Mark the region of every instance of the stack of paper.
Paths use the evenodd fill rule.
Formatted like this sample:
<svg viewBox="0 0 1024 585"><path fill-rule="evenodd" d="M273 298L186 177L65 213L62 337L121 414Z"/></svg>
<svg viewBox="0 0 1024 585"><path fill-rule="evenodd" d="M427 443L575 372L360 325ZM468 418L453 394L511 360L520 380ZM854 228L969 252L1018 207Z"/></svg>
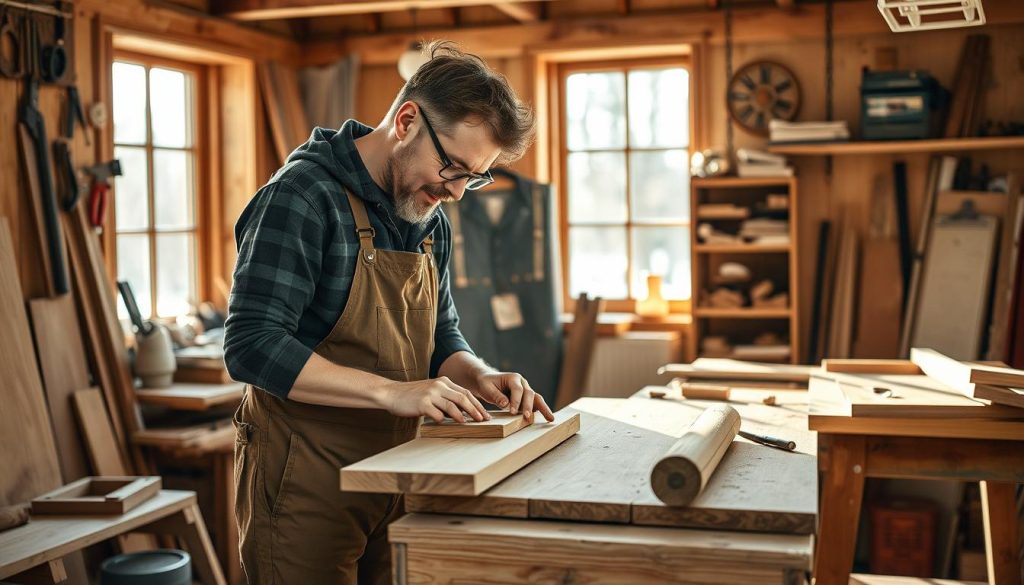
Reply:
<svg viewBox="0 0 1024 585"><path fill-rule="evenodd" d="M833 142L849 140L850 136L846 121L823 122L787 122L779 120L772 120L769 124L770 137L769 141L773 144L820 142Z"/></svg>
<svg viewBox="0 0 1024 585"><path fill-rule="evenodd" d="M793 175L793 168L787 165L785 157L753 149L739 148L737 152L738 165L737 172L740 177L787 177Z"/></svg>

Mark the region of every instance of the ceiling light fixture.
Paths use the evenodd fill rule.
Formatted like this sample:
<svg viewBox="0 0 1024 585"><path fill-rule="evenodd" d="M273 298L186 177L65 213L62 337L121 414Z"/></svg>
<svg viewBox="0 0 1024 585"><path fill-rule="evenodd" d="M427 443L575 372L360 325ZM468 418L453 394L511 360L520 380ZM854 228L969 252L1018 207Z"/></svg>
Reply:
<svg viewBox="0 0 1024 585"><path fill-rule="evenodd" d="M983 25L985 21L984 11L980 0L878 0L878 9L893 32L901 32L957 28Z"/></svg>

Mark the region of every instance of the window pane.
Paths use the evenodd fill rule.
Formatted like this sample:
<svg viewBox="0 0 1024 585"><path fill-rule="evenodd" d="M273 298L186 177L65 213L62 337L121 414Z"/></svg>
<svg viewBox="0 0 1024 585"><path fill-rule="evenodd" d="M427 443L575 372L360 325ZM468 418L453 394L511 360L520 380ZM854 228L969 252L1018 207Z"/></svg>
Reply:
<svg viewBox="0 0 1024 585"><path fill-rule="evenodd" d="M131 230L146 229L148 225L148 166L145 148L116 146L114 150L114 157L120 161L123 175L115 177L113 194L115 209L117 230Z"/></svg>
<svg viewBox="0 0 1024 585"><path fill-rule="evenodd" d="M566 111L568 119L567 142L569 150L609 148L623 148L625 144L625 78L623 72L602 72L600 73L579 73L568 76L566 83Z"/></svg>
<svg viewBox="0 0 1024 585"><path fill-rule="evenodd" d="M686 147L689 143L689 71L680 68L656 70L634 70L629 73L629 109L630 143L632 147L646 148L653 147Z"/></svg>
<svg viewBox="0 0 1024 585"><path fill-rule="evenodd" d="M151 293L149 243L148 236L144 234L140 235L117 235L117 268L118 280L126 280L130 283L135 294L141 315L145 318L151 317ZM123 303L118 305L118 313L121 318L129 318L123 307Z"/></svg>
<svg viewBox="0 0 1024 585"><path fill-rule="evenodd" d="M689 217L689 176L686 150L670 150L668 151L636 151L631 153L630 168L632 217L634 221L667 222L686 222Z"/></svg>
<svg viewBox="0 0 1024 585"><path fill-rule="evenodd" d="M574 298L583 292L609 299L622 299L628 297L627 280L626 228L603 228L579 227L570 229L569 253L571 258L570 273L570 293Z"/></svg>
<svg viewBox="0 0 1024 585"><path fill-rule="evenodd" d="M183 72L160 68L153 68L150 72L150 79L152 95L151 102L153 137L153 146L178 147L191 146L191 126L187 114L189 102L189 81Z"/></svg>
<svg viewBox="0 0 1024 585"><path fill-rule="evenodd" d="M146 79L144 67L137 65L120 62L115 62L112 67L114 141L117 143L142 144L146 143Z"/></svg>
<svg viewBox="0 0 1024 585"><path fill-rule="evenodd" d="M191 153L185 151L154 149L153 158L154 169L155 221L157 229L189 229L194 225L193 196L193 188L194 184Z"/></svg>
<svg viewBox="0 0 1024 585"><path fill-rule="evenodd" d="M627 219L626 198L625 194L626 182L625 154L621 152L610 152L588 153L573 153L568 156L568 182L569 222L625 223Z"/></svg>
<svg viewBox="0 0 1024 585"><path fill-rule="evenodd" d="M647 296L647 276L651 274L663 276L662 295L668 299L687 299L691 296L689 232L687 227L663 227L647 228L633 229L633 290L635 298L642 299Z"/></svg>
<svg viewBox="0 0 1024 585"><path fill-rule="evenodd" d="M157 252L157 311L160 316L175 316L187 313L190 308L189 302L194 299L193 286L195 280L193 234L158 234L156 238Z"/></svg>

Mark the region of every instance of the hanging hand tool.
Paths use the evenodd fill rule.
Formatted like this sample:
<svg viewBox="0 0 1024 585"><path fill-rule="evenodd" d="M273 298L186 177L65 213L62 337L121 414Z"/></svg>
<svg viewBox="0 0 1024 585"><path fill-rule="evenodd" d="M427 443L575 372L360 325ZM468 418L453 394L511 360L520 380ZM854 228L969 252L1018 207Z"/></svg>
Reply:
<svg viewBox="0 0 1024 585"><path fill-rule="evenodd" d="M50 83L56 82L63 78L68 68L69 61L65 45L65 26L64 17L60 14L61 0L56 1L57 14L54 25L54 44L44 47L38 56L41 60L39 71L43 81Z"/></svg>
<svg viewBox="0 0 1024 585"><path fill-rule="evenodd" d="M47 248L50 264L53 289L56 294L63 294L69 291L68 278L65 263L63 237L60 226L57 203L51 174L44 117L39 110L39 80L33 75L26 80L26 87L19 110L19 122L30 139L31 145L23 144L23 148L28 150L30 145L35 162L38 178L39 192L32 195L41 198ZM38 33L32 26L31 32L30 46L35 46L35 37ZM26 151L26 161L30 158Z"/></svg>
<svg viewBox="0 0 1024 585"><path fill-rule="evenodd" d="M89 210L90 223L95 227L99 227L103 225L105 218L110 186L109 181L110 177L123 175L119 160L115 159L104 163L86 167L85 171L93 177L93 183L90 195Z"/></svg>
<svg viewBox="0 0 1024 585"><path fill-rule="evenodd" d="M14 21L9 11L5 8L0 20L0 74L10 78L20 78L25 74L23 38L17 31ZM6 45L10 49L9 57L3 54L3 49Z"/></svg>

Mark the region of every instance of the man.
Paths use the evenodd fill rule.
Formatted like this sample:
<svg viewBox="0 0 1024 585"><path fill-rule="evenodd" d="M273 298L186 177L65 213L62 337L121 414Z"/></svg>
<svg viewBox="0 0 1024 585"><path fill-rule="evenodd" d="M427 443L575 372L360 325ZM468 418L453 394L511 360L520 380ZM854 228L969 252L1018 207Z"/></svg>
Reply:
<svg viewBox="0 0 1024 585"><path fill-rule="evenodd" d="M243 569L250 583L389 583L390 562L386 525L401 513L401 500L391 495L339 492L338 469L415 437L421 417L483 420L489 417L481 400L532 420L536 411L553 421L551 410L519 374L497 372L475 357L459 331L449 287L450 225L437 206L490 183L489 167L520 158L533 137L534 117L501 76L491 71L482 60L443 42L427 47L432 58L403 87L385 118L374 130L350 119L337 131L318 128L250 202L236 224L238 255L226 324L225 361L232 377L249 385L236 416L236 509Z"/></svg>

